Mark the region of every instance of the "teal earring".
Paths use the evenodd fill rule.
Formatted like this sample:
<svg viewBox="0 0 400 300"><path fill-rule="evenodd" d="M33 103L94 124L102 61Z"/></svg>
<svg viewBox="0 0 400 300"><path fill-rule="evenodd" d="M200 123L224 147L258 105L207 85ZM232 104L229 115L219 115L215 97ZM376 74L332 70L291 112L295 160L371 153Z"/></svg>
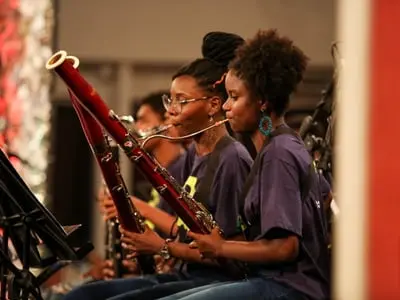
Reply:
<svg viewBox="0 0 400 300"><path fill-rule="evenodd" d="M270 117L268 115L264 114L264 111L262 111L262 115L260 120L259 123L259 129L265 136L269 136L271 134L272 128L272 121Z"/></svg>

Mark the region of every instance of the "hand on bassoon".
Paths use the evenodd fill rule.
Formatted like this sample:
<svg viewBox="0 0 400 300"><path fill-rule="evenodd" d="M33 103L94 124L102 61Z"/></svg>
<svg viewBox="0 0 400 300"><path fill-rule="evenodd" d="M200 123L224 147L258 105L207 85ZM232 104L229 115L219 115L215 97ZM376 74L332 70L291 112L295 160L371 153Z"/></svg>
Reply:
<svg viewBox="0 0 400 300"><path fill-rule="evenodd" d="M188 233L188 236L194 240L190 245L191 248L197 248L201 254L203 258L216 258L220 256L222 245L224 240L220 234L220 228L214 228L210 234L198 234L191 232Z"/></svg>
<svg viewBox="0 0 400 300"><path fill-rule="evenodd" d="M108 189L104 187L102 187L99 192L98 195L98 200L100 208L100 210L103 215L105 220L108 220L113 218L117 216L117 211Z"/></svg>
<svg viewBox="0 0 400 300"><path fill-rule="evenodd" d="M157 233L152 230L146 225L144 233L136 233L125 230L120 226L122 246L130 251L137 253L146 254L155 254L160 252L165 243L164 239L161 238Z"/></svg>
<svg viewBox="0 0 400 300"><path fill-rule="evenodd" d="M115 278L115 274L112 260L105 260L103 264L102 275L102 279L106 280L110 280ZM124 260L126 259L122 260L122 264L124 267L124 272L127 273L132 274L136 274L138 271L138 267L136 261L130 260Z"/></svg>
<svg viewBox="0 0 400 300"><path fill-rule="evenodd" d="M175 258L171 258L167 260L163 259L160 255L154 255L154 258L156 266L156 272L159 274L164 274L172 272L176 263L177 263L177 259Z"/></svg>
<svg viewBox="0 0 400 300"><path fill-rule="evenodd" d="M113 201L111 198L106 198L108 199L104 199L103 204L103 210L104 220L106 221L111 219L117 217L117 211Z"/></svg>
<svg viewBox="0 0 400 300"><path fill-rule="evenodd" d="M101 263L93 264L89 270L85 273L83 274L83 278L87 278L90 277L96 280L99 280L104 279L103 272L104 266L104 262Z"/></svg>

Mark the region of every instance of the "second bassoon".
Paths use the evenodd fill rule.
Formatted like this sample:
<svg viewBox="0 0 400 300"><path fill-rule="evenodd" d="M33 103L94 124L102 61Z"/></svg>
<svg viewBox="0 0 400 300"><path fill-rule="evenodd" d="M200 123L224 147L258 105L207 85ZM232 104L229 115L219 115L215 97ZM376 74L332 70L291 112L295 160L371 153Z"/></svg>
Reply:
<svg viewBox="0 0 400 300"><path fill-rule="evenodd" d="M68 90L71 102L77 114L85 135L103 175L104 180L111 195L118 214L118 220L122 227L130 231L140 233L144 232L144 220L132 202L125 183L122 177L117 160L113 152L107 136L102 128L89 112L84 109L72 91ZM141 273L150 274L154 273L155 269L154 261L152 257L147 255L142 255L137 258ZM76 70L80 61L74 57L67 57L67 63ZM114 260L114 263L118 263L118 260Z"/></svg>

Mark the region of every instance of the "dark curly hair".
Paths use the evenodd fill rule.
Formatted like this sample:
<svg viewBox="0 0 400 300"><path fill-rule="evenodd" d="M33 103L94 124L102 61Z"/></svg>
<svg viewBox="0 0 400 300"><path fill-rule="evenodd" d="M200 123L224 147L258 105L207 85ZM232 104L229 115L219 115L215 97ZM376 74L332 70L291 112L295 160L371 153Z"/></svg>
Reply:
<svg viewBox="0 0 400 300"><path fill-rule="evenodd" d="M237 76L243 80L255 99L259 99L268 102L268 112L274 112L277 116L282 116L288 107L290 96L295 90L298 84L303 79L303 75L307 65L308 59L306 56L289 38L280 36L276 30L260 30L255 37L249 40L237 49L235 59L230 63L229 67L234 73Z"/></svg>
<svg viewBox="0 0 400 300"><path fill-rule="evenodd" d="M202 50L203 58L197 59L190 63L184 66L175 73L172 78L173 80L178 77L186 75L190 76L196 79L198 85L208 93L220 96L222 100L227 100L227 94L225 88L223 75L227 72L229 62L234 58L236 48L244 43L244 39L235 34L222 32L209 32L203 37Z"/></svg>

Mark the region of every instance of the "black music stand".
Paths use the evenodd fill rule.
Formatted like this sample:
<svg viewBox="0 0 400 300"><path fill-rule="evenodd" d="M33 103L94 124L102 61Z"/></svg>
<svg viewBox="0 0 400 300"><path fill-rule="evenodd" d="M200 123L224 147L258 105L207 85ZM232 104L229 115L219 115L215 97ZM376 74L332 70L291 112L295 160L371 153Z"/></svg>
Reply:
<svg viewBox="0 0 400 300"><path fill-rule="evenodd" d="M322 92L322 98L318 104L312 116L307 116L303 121L299 131L299 134L303 140L306 148L315 160L318 171L322 173L327 180L331 183L332 179L332 161L333 129L333 122L332 115L334 108L334 92L335 84L334 80L328 85L327 89ZM315 153L318 153L318 157L316 157Z"/></svg>
<svg viewBox="0 0 400 300"><path fill-rule="evenodd" d="M333 159L333 152L334 134L333 136L335 117L335 90L338 88L339 82L338 72L342 69L343 61L339 49L339 42L335 41L331 46L331 54L333 61L334 72L333 73L332 79L328 86L322 93L322 99L318 104L312 116L307 116L303 121L300 128L299 133L303 140L307 149L315 159L314 153L318 152L319 156L316 162L317 168L331 184L332 181L333 167L332 163Z"/></svg>
<svg viewBox="0 0 400 300"><path fill-rule="evenodd" d="M90 242L78 249L73 249L68 242L68 236L80 226L62 227L52 214L39 202L16 171L4 153L0 150L0 226L3 230L3 237L0 254L0 275L1 283L0 300L6 299L6 290L8 289L8 299L28 299L30 295L37 299L42 299L40 292L40 285L48 279L57 271L72 261L80 260L94 248ZM10 239L23 268L19 270L13 263L9 253L8 244ZM31 273L30 268L39 268L44 270L36 276Z"/></svg>

